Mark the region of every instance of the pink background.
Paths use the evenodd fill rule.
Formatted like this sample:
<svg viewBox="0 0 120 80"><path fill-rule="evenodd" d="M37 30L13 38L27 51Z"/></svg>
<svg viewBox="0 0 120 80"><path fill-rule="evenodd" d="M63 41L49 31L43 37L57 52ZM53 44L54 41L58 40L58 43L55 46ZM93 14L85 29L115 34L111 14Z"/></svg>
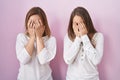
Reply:
<svg viewBox="0 0 120 80"><path fill-rule="evenodd" d="M51 63L51 65L53 72L53 76L54 80L65 80L67 66L64 61L63 58L63 39L66 33L69 19L71 13L74 8L78 6L82 6L86 8L89 12L95 26L98 31L103 33L104 35L105 40L104 55L102 61L99 66L100 78L100 80L119 80L120 78L120 60L119 62L120 56L120 38L119 34L120 30L120 0L0 0L0 80L16 80L17 78L18 71L19 67L19 63L17 59L16 58L15 47L16 37L18 33L23 32L24 32L24 20L27 12L30 8L34 6L38 6L42 8L46 13L52 34L56 37L57 41L57 54L55 58Z"/></svg>

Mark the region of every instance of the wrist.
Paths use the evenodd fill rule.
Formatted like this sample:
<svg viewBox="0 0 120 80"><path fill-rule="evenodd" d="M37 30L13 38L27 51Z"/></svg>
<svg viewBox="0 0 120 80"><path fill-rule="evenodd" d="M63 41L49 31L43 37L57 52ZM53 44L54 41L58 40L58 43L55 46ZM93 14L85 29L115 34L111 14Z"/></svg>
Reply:
<svg viewBox="0 0 120 80"><path fill-rule="evenodd" d="M36 40L35 39L35 36L31 36L30 39L32 41Z"/></svg>
<svg viewBox="0 0 120 80"><path fill-rule="evenodd" d="M36 38L42 38L42 35L41 34L37 34L36 32Z"/></svg>
<svg viewBox="0 0 120 80"><path fill-rule="evenodd" d="M36 36L36 39L40 39L41 41L42 37L43 36Z"/></svg>

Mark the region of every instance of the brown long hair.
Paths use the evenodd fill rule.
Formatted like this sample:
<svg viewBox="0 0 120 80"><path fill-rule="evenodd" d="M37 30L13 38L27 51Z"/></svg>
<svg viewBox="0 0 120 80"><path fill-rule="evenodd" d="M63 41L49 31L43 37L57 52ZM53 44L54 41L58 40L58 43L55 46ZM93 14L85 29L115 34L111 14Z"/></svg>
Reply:
<svg viewBox="0 0 120 80"><path fill-rule="evenodd" d="M74 40L76 36L74 32L72 27L73 21L74 16L76 15L81 17L82 18L85 25L88 31L88 35L90 39L91 41L91 39L95 32L96 34L97 31L95 29L90 16L88 12L85 8L81 7L78 7L74 9L71 14L68 27L68 36L70 39L70 40L74 41Z"/></svg>
<svg viewBox="0 0 120 80"><path fill-rule="evenodd" d="M37 15L41 18L42 22L45 27L45 32L44 30L43 36L48 36L49 38L51 34L50 30L47 19L45 12L39 7L34 7L30 9L27 14L25 20L25 27L27 31L28 27L27 25L29 18L33 15ZM29 35L28 32L27 35Z"/></svg>

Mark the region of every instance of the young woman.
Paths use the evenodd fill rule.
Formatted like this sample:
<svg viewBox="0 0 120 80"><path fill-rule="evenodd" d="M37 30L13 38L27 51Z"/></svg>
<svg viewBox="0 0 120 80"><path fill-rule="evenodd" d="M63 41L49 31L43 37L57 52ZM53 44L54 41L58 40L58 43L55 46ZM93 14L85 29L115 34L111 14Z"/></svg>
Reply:
<svg viewBox="0 0 120 80"><path fill-rule="evenodd" d="M64 59L65 61L68 65L66 80L99 80L99 76L97 68L97 66L100 62L103 55L103 49L104 39L102 33L97 32L95 29L89 14L87 10L85 8L81 7L78 7L74 9L70 17L70 19L68 27L68 32L64 39Z"/></svg>
<svg viewBox="0 0 120 80"><path fill-rule="evenodd" d="M51 71L52 73L52 71L49 65L50 61L55 57L56 51L56 40L51 34L47 20L45 13L41 8L37 7L32 7L28 12L26 16L25 23L25 29L26 29L25 33L19 33L17 37L16 44L16 49L17 59L18 59L20 63L20 67L18 76L18 80L52 80Z"/></svg>

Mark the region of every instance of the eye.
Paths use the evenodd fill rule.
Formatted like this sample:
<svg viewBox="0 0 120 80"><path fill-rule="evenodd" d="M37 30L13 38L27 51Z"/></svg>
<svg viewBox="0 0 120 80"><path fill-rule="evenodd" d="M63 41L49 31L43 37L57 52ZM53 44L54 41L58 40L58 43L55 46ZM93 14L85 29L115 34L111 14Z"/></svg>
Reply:
<svg viewBox="0 0 120 80"><path fill-rule="evenodd" d="M73 22L74 27L75 26L78 26L78 23L77 22Z"/></svg>

